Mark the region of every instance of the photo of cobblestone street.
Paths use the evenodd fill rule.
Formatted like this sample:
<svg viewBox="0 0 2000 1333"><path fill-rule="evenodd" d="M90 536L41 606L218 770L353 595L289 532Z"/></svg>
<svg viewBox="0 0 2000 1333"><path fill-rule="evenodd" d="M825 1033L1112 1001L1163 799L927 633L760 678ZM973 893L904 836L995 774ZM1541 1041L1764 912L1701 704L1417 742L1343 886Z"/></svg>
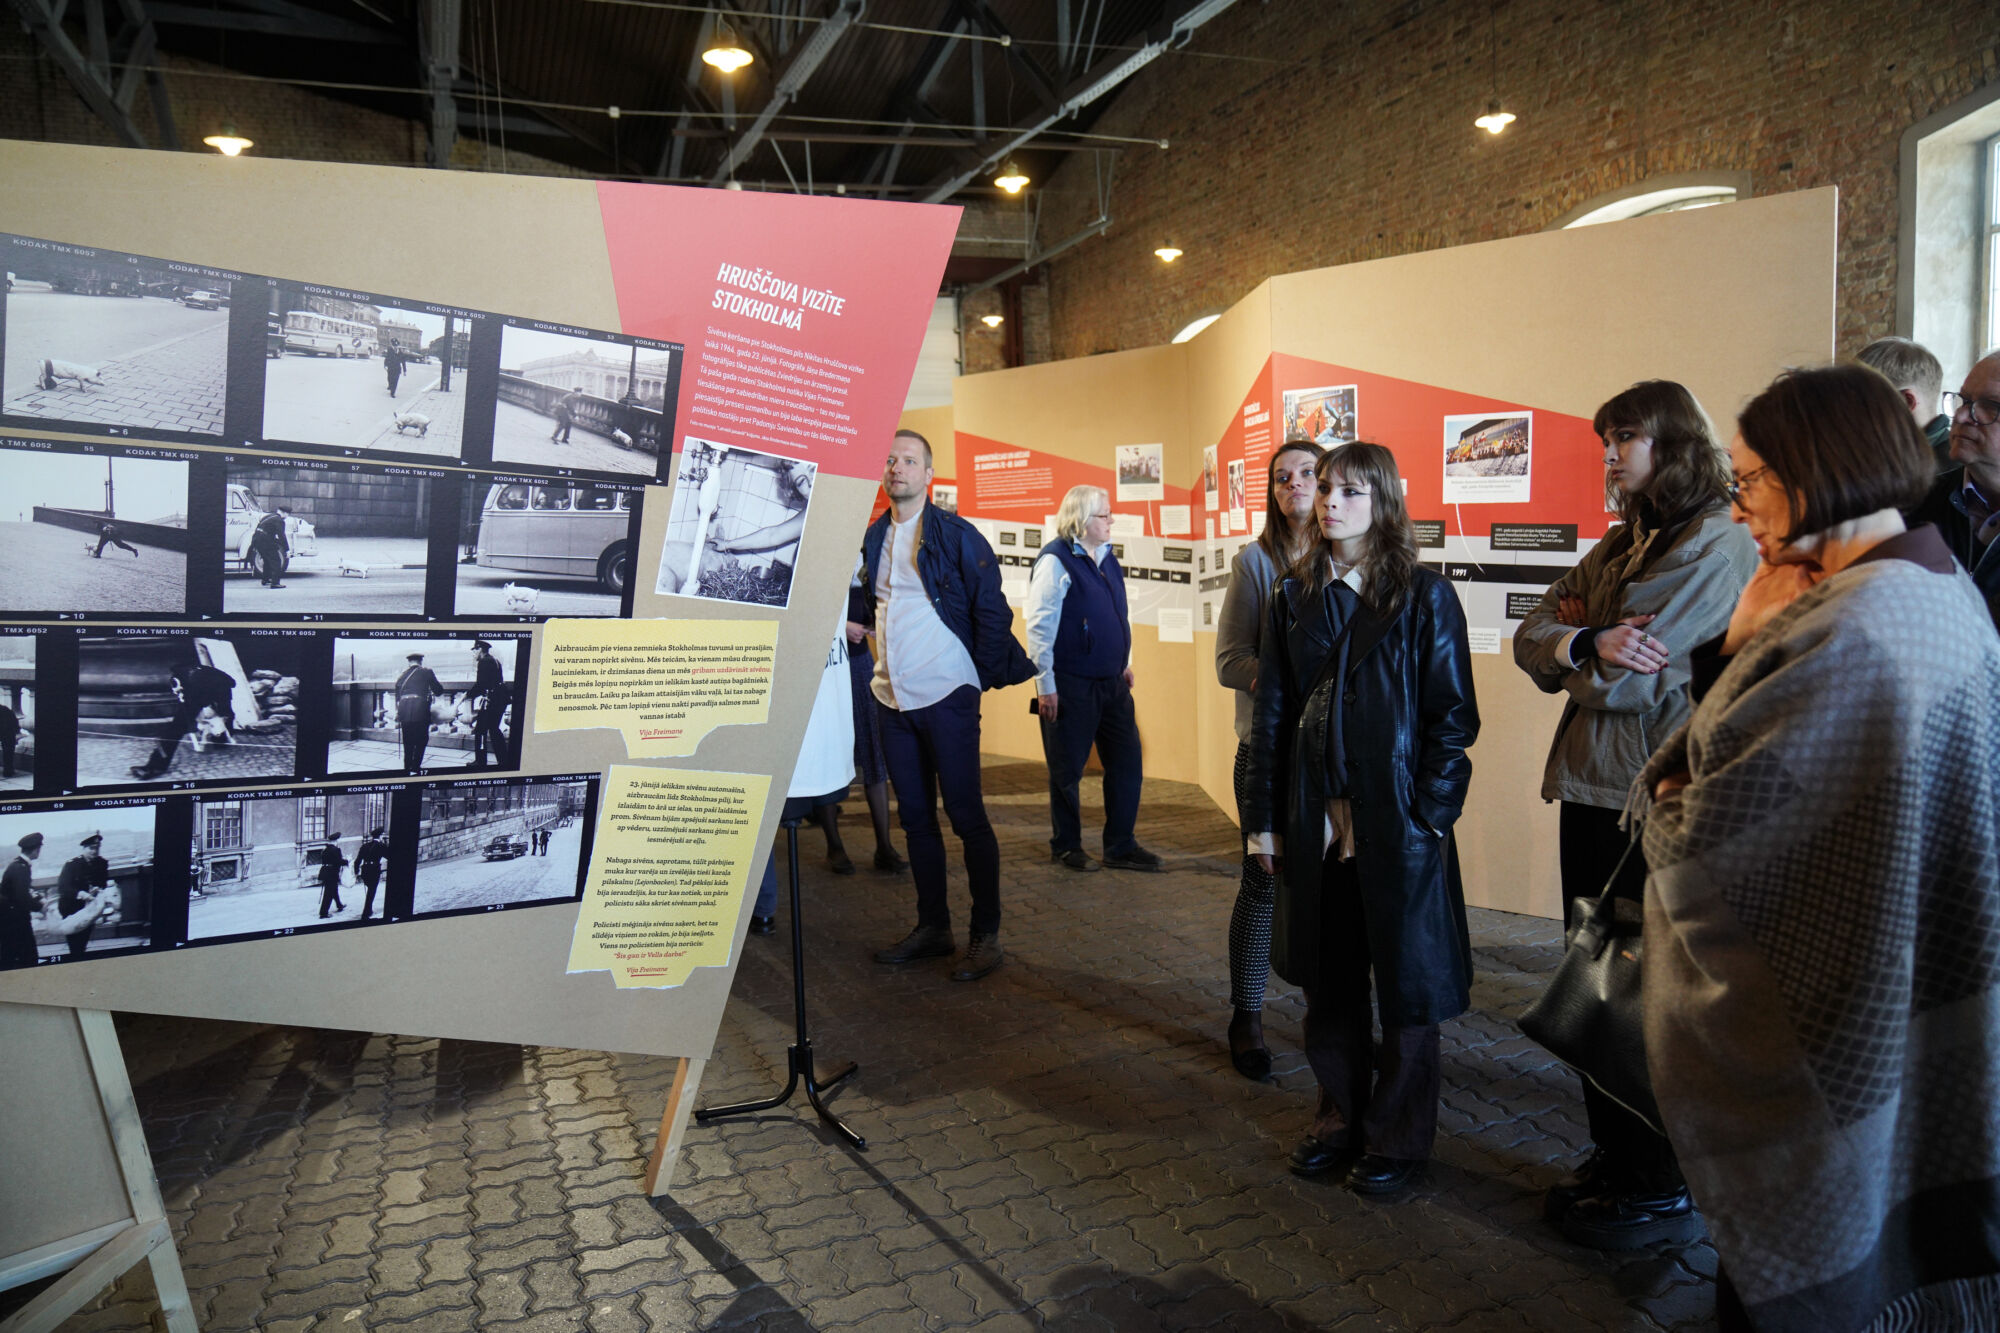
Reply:
<svg viewBox="0 0 2000 1333"><path fill-rule="evenodd" d="M223 425L229 308L199 308L167 295L90 295L23 278L6 293L5 358L0 370L0 401L7 415L88 425L219 436Z"/></svg>

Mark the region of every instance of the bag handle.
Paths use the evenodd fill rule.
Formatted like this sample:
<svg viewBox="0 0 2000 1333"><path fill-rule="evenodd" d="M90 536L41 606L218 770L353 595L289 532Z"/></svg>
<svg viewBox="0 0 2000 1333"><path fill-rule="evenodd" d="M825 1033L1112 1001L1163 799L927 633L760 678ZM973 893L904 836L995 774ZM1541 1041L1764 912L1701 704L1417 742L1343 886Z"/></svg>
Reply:
<svg viewBox="0 0 2000 1333"><path fill-rule="evenodd" d="M1611 873L1604 888L1592 904L1589 915L1578 924L1570 939L1569 948L1581 947L1593 958L1600 956L1614 931L1616 920L1616 897L1614 889L1637 844L1634 838L1627 846L1617 865Z"/></svg>

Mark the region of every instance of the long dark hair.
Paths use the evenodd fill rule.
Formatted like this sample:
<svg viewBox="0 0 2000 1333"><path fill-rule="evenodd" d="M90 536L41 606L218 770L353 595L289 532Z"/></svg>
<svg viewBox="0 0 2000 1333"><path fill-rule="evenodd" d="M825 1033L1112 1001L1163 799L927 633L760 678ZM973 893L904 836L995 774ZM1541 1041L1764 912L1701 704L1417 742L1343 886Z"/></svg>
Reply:
<svg viewBox="0 0 2000 1333"><path fill-rule="evenodd" d="M1273 490L1276 466L1279 457L1290 452L1304 452L1316 461L1326 452L1320 445L1306 438L1294 438L1286 441L1268 460L1265 493L1266 521L1257 541L1271 561L1274 569L1288 569L1300 552L1293 548L1290 521L1275 500Z"/></svg>
<svg viewBox="0 0 2000 1333"><path fill-rule="evenodd" d="M1675 524L1725 499L1729 474L1727 456L1707 415L1688 389L1674 381L1653 380L1638 382L1601 405L1593 418L1593 431L1600 439L1613 428L1631 429L1652 439L1653 477L1643 494L1624 493L1606 483L1606 499L1626 524L1659 527Z"/></svg>
<svg viewBox="0 0 2000 1333"><path fill-rule="evenodd" d="M1398 615L1408 597L1419 562L1419 546L1406 506L1400 474L1393 452L1382 445L1354 441L1336 447L1319 457L1314 473L1323 485L1335 475L1367 486L1371 493L1371 523L1361 564L1365 578L1365 598L1383 617ZM1332 580L1332 545L1321 530L1303 555L1291 567L1290 576L1316 594Z"/></svg>

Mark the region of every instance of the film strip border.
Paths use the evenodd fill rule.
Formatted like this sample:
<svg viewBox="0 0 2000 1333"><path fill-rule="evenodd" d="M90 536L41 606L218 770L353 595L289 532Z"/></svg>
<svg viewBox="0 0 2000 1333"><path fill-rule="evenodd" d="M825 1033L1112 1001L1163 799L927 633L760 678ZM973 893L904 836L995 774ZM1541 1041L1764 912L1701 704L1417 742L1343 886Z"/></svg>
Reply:
<svg viewBox="0 0 2000 1333"><path fill-rule="evenodd" d="M27 620L159 620L458 621L533 623L553 617L629 617L644 495L642 483L162 447L118 442L83 443L0 437L0 533L6 534L8 577L0 581L0 618Z"/></svg>
<svg viewBox="0 0 2000 1333"><path fill-rule="evenodd" d="M57 801L31 807L0 803L0 970L67 964L250 940L389 926L407 922L579 902L588 865L601 779L592 773L288 790L233 791Z"/></svg>
<svg viewBox="0 0 2000 1333"><path fill-rule="evenodd" d="M7 275L0 301L0 428L115 437L648 482L667 478L685 349L682 344L134 254L0 232L0 267Z"/></svg>
<svg viewBox="0 0 2000 1333"><path fill-rule="evenodd" d="M519 770L533 632L521 629L334 629L246 626L77 625L0 627L0 737L7 738L0 799L467 773L501 773Z"/></svg>

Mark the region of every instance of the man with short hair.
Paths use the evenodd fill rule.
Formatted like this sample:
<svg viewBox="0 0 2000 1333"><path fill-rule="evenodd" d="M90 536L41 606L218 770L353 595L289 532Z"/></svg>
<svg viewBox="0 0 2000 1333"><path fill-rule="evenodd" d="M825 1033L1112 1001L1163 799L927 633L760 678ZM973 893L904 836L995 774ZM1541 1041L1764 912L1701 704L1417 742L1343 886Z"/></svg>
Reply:
<svg viewBox="0 0 2000 1333"><path fill-rule="evenodd" d="M1002 593L997 561L987 541L970 523L928 502L934 472L929 442L914 431L898 431L885 461L883 483L891 508L868 528L863 545L862 596L880 647L871 688L879 707L885 763L896 795L917 891L918 923L905 939L874 955L879 963L899 964L956 952L946 892L945 848L935 809L938 796L962 845L972 903L968 948L952 975L955 980L976 980L1001 963L998 845L983 804L980 780L980 692L1029 680L1035 673L1011 628L1013 615Z"/></svg>
<svg viewBox="0 0 2000 1333"><path fill-rule="evenodd" d="M95 926L108 909L112 899L107 893L110 882L108 861L101 855L102 833L93 829L78 841L81 851L64 864L57 881L58 909L69 955L73 958L83 958Z"/></svg>
<svg viewBox="0 0 2000 1333"><path fill-rule="evenodd" d="M407 666L394 685L395 709L402 745L403 769L413 772L422 769L430 728L432 699L446 692L434 673L424 666L424 653L412 652L406 655Z"/></svg>
<svg viewBox="0 0 2000 1333"><path fill-rule="evenodd" d="M1938 411L1943 372L1938 358L1925 347L1910 339L1891 336L1875 340L1856 353L1856 360L1878 371L1897 389L1926 435L1936 460L1936 470L1941 474L1957 467L1949 451L1951 419Z"/></svg>
<svg viewBox="0 0 2000 1333"><path fill-rule="evenodd" d="M1943 394L1943 404L1951 409L1951 459L1962 465L1938 478L1929 495L1911 515L1911 523L1935 523L1957 559L1973 578L1996 622L2000 626L2000 543L1994 539L2000 536L2000 348L1987 353L1969 371L1959 392Z"/></svg>
<svg viewBox="0 0 2000 1333"><path fill-rule="evenodd" d="M487 751L491 748L493 765L504 763L506 739L500 724L508 703L503 672L487 641L482 638L474 640L475 666L475 684L466 696L473 703L472 740L474 755L466 767L480 770L489 766Z"/></svg>

